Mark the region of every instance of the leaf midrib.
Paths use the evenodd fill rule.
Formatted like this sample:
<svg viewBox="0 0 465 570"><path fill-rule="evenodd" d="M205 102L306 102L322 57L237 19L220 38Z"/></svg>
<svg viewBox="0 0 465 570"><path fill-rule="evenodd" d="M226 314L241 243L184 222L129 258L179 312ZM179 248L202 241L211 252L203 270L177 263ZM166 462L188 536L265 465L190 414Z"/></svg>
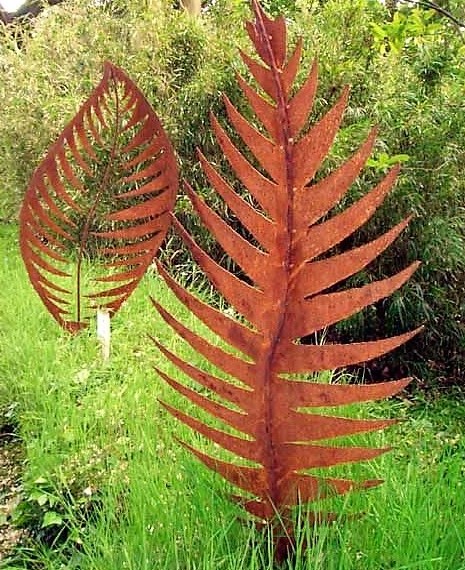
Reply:
<svg viewBox="0 0 465 570"><path fill-rule="evenodd" d="M91 224L95 216L97 208L108 185L108 180L113 167L118 147L118 142L122 129L122 122L120 112L120 104L118 92L118 87L116 79L112 76L115 100L115 127L111 147L110 156L101 179L100 187L97 192L93 203L88 212L81 235L79 243L79 248L76 266L76 318L77 322L81 322L81 286L82 264L83 258L89 235Z"/></svg>
<svg viewBox="0 0 465 570"><path fill-rule="evenodd" d="M264 423L263 464L268 485L268 496L272 503L278 505L278 484L280 471L278 467L281 462L277 456L275 441L275 420L277 416L274 394L275 390L273 368L275 356L286 318L286 310L289 294L289 279L292 259L293 197L294 176L293 165L292 139L290 135L290 118L287 109L287 101L269 37L264 24L262 15L258 11L257 20L259 32L264 40L271 64L270 66L276 87L277 99L277 109L281 131L281 140L276 144L281 144L284 155L286 177L285 188L287 195L287 208L282 220L276 219L277 226L282 228L285 239L281 243L277 231L276 242L285 245L275 249L277 254L282 252L283 256L282 263L278 264L282 277L275 280L269 291L274 293L270 305L278 307L275 323L270 329L269 341L264 347L263 370L263 391ZM284 283L281 287L277 288L275 283ZM277 304L272 303L274 299L278 300Z"/></svg>

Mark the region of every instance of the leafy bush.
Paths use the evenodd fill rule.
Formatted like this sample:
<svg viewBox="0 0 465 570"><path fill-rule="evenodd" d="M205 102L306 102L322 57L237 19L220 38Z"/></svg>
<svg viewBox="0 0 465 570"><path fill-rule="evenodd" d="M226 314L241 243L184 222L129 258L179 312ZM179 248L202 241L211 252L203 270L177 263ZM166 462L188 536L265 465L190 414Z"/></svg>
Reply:
<svg viewBox="0 0 465 570"><path fill-rule="evenodd" d="M315 55L319 59L321 76L316 107L318 115L337 95L346 82L352 85L350 104L340 135L324 168L333 168L357 148L373 122L381 125L372 167L354 186L350 199L356 199L398 158L404 163L401 177L388 203L358 239L363 242L411 211L415 216L409 231L381 261L357 278L361 283L392 274L415 258L424 262L411 283L397 295L345 324L337 333L355 339L396 333L399 325L426 323L425 333L404 351L377 365L380 374L389 374L392 367L408 368L418 374L456 381L465 369L464 291L465 281L465 194L464 169L465 136L463 43L452 24L437 13L405 7L392 19L379 0L269 0L264 4L274 14L283 9L292 36L303 35L305 46L302 78ZM4 29L0 52L0 98L4 115L0 127L0 218L13 220L33 167L101 75L101 62L108 58L128 71L157 110L178 152L182 172L203 195L210 196L193 150L200 145L216 164L223 164L223 158L213 143L208 125L210 109L222 118L221 92L225 91L250 121L253 117L238 97L233 70L244 71L236 54L237 46L247 49L248 41L241 21L249 16L246 2L221 0L209 3L202 17L194 20L162 0L117 1L99 7L89 0L76 0L45 11L26 31ZM192 265L178 241L170 238L165 255L184 273L191 274ZM198 230L185 199L180 197L177 210L202 244L208 238ZM464 6L450 1L450 9L463 19Z"/></svg>
<svg viewBox="0 0 465 570"><path fill-rule="evenodd" d="M407 10L399 16L405 23L403 42L400 49L387 49L369 34L366 25L373 27L377 13L367 11L369 3L357 2L359 13L354 19L367 24L359 24L358 45L355 52L345 49L355 81L349 78L349 82L361 85L352 96L353 116L349 118L348 132L365 121L368 112L371 120L380 124L378 149L374 165L376 170L384 170L385 156L400 155L405 162L399 182L387 206L375 220L369 234L376 233L410 210L415 216L408 237L403 237L377 268L373 267L366 279L392 273L411 260L418 258L422 261L422 267L406 290L379 306L375 312L362 315L361 321L348 323L350 334L366 336L381 328L393 333L397 323L425 322L425 333L402 356L402 361L390 359L389 363L409 368L424 376L433 375L452 381L460 379L464 369L465 330L464 326L465 240L465 187L463 166L465 125L462 100L465 78L463 63L464 48L460 38L445 20L440 20L436 13L417 10ZM360 37L364 35L370 50L363 50ZM383 15L378 25L389 25ZM359 72L361 64L367 66L363 74ZM331 1L326 6L329 15ZM326 29L321 21L320 29Z"/></svg>
<svg viewBox="0 0 465 570"><path fill-rule="evenodd" d="M106 9L88 0L77 0L44 11L29 28L0 27L0 96L4 119L0 126L0 176L2 181L0 191L0 219L14 219L29 178L41 156L100 78L103 60L109 59L127 71L154 105L178 150L181 164L185 171L195 169L194 147L211 143L204 128L210 109L220 109L221 92L230 90L233 79L231 71L236 41L241 37L241 27L230 21L241 18L237 13L223 21L215 11L208 17L201 20L193 19L162 1L112 2Z"/></svg>

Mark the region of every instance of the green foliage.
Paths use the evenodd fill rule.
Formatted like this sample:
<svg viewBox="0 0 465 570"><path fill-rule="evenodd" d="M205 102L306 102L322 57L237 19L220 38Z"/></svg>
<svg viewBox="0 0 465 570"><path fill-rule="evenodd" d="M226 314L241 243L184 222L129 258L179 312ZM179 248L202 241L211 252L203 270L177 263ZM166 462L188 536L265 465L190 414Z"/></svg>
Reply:
<svg viewBox="0 0 465 570"><path fill-rule="evenodd" d="M396 11L392 20L381 24L372 21L372 26L374 38L374 44L383 55L392 50L397 55L410 46L416 47L425 43L425 41L430 41L434 42L435 36L443 31L443 25L435 19L436 12L432 10L426 11L415 7L413 10L403 11Z"/></svg>
<svg viewBox="0 0 465 570"><path fill-rule="evenodd" d="M220 108L221 91L228 91L233 79L231 68L242 26L236 25L235 19L241 17L235 14L233 23L214 9L203 19L192 19L182 12L171 8L167 2L139 0L131 3L121 2L118 10L113 4L101 7L89 0L77 0L70 4L56 6L43 12L30 28L13 32L3 25L0 29L0 98L4 119L0 125L0 219L13 219L31 173L48 147L101 76L102 63L107 58L127 71L154 105L178 150L184 171L195 169L194 147L211 143L206 128L209 110Z"/></svg>
<svg viewBox="0 0 465 570"><path fill-rule="evenodd" d="M400 328L425 323L425 333L402 353L379 365L380 370L406 368L422 376L434 376L446 382L461 381L465 367L464 291L465 283L465 117L463 97L465 90L464 44L452 23L435 12L405 6L391 19L379 0L268 0L265 4L272 14L282 11L290 23L290 43L301 34L305 45L302 79L315 56L319 59L320 83L314 120L336 97L346 83L353 85L344 124L324 169L333 169L357 149L372 124L379 123L379 137L370 170L353 186L352 198L362 195L396 159L404 163L400 179L388 203L358 239L361 243L411 212L415 215L408 234L400 238L377 266L370 267L358 278L361 283L392 274L416 258L424 263L409 285L397 295L347 323L339 332L354 340L398 333ZM224 159L214 143L209 126L208 112L214 111L225 125L221 91L225 92L249 119L254 118L238 92L233 71L245 72L237 54L237 46L247 49L248 41L242 21L250 16L247 2L224 0L208 3L202 18L192 19L163 0L120 1L99 7L89 0L75 0L45 11L25 33L3 29L0 44L0 97L3 119L0 125L0 219L13 219L33 168L100 77L102 61L107 58L124 68L134 79L158 112L177 150L183 175L227 217L232 217L217 198L212 198L194 153L199 145L214 163L224 165ZM186 276L194 273L191 262L178 239L170 237L164 258ZM198 228L185 199L181 195L177 208L183 223L226 264L222 253ZM465 18L463 3L449 2L449 9L460 18Z"/></svg>

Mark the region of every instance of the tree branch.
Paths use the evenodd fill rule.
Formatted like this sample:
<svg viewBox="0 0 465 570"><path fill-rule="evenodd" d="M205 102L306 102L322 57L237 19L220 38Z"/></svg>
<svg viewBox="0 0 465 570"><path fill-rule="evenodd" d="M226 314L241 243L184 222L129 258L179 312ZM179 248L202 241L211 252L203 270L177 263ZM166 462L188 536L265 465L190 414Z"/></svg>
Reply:
<svg viewBox="0 0 465 570"><path fill-rule="evenodd" d="M451 21L456 26L460 35L464 40L463 30L465 27L465 23L461 21L457 18L450 12L444 8L440 6L434 2L429 0L409 0L411 3L434 10Z"/></svg>

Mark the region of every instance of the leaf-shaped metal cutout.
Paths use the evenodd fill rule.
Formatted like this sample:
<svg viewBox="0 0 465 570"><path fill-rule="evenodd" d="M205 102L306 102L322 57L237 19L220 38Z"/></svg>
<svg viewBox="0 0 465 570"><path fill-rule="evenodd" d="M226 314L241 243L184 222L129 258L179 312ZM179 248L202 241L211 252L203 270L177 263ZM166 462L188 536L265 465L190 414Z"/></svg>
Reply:
<svg viewBox="0 0 465 570"><path fill-rule="evenodd" d="M20 244L22 254L31 282L50 313L67 330L76 331L86 326L90 311L98 307L106 307L113 315L133 291L157 252L170 224L170 212L175 201L178 185L178 173L174 152L157 116L139 89L122 70L107 61L102 80L63 131L33 174L23 202L20 214Z"/></svg>
<svg viewBox="0 0 465 570"><path fill-rule="evenodd" d="M230 382L205 372L158 345L164 356L199 387L206 388L211 394L189 388L159 370L163 378L183 396L228 426L225 432L165 404L172 415L224 449L253 463L251 467L223 461L189 447L201 461L246 493L242 504L253 515L270 522L278 512L282 521L288 519L293 505L380 484L379 480L354 481L314 475L309 470L375 458L387 449L331 446L323 440L386 428L393 420L350 419L302 409L340 406L388 397L405 388L409 379L366 385L334 385L298 379L293 375L343 367L378 357L410 339L417 331L378 341L349 344L305 345L299 339L356 313L400 288L417 268L416 262L393 277L361 287L331 292L331 288L364 268L395 240L408 223L407 219L372 242L347 252L331 255L329 250L360 228L381 204L396 179L397 167L368 194L343 212L327 216L353 183L369 157L374 141L374 131L352 158L319 182L312 182L331 146L339 128L347 99L347 89L336 104L307 133L301 134L310 112L317 83L316 65L299 91L292 95L292 85L298 69L300 45L287 60L285 20L270 20L254 1L255 20L247 29L262 63L242 55L264 96L240 79L240 85L264 130L259 133L226 99L226 110L231 123L260 166L254 166L239 150L214 118L212 125L218 141L235 174L261 208L257 209L243 199L201 154L205 176L260 246L247 242L187 186L187 192L198 215L223 248L249 278L247 283L217 264L193 239L175 218L174 224L193 256L216 289L244 319L235 320L202 302L180 286L160 265L162 275L178 299L234 350L227 352L187 328L157 302L153 302L163 319L204 358L231 378ZM292 542L292 534L277 541L278 558ZM315 516L315 520L333 519L334 514ZM242 434L233 436L229 427Z"/></svg>

